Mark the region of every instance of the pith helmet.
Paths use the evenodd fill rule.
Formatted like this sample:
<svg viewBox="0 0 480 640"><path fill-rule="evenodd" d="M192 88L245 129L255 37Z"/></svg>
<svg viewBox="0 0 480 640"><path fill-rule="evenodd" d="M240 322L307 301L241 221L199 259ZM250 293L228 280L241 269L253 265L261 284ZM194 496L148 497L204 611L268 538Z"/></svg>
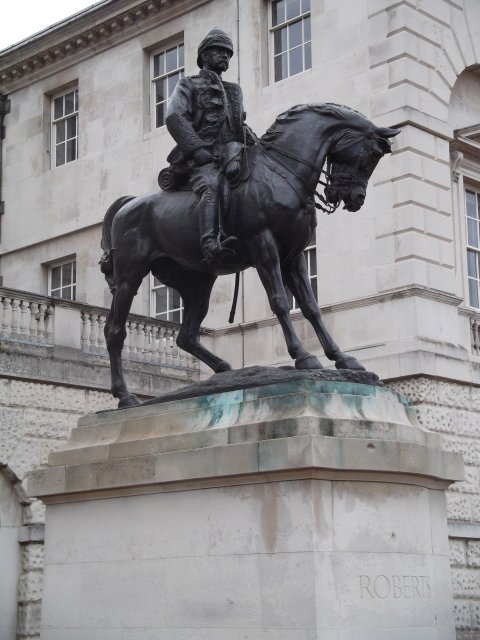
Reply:
<svg viewBox="0 0 480 640"><path fill-rule="evenodd" d="M234 53L232 40L230 38L222 29L216 27L209 31L199 45L197 55L197 64L199 68L202 68L201 53L210 47L215 46L223 48L227 50L231 57Z"/></svg>

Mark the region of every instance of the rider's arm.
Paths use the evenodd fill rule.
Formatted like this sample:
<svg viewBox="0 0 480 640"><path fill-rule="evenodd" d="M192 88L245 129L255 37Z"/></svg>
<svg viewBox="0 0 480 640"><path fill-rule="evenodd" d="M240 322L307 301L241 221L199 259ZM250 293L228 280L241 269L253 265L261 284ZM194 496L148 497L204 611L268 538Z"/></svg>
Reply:
<svg viewBox="0 0 480 640"><path fill-rule="evenodd" d="M178 82L170 98L167 109L166 120L166 125L168 130L186 157L190 156L198 149L202 148L204 144L195 131L193 127L193 94L194 90L190 80L185 78Z"/></svg>

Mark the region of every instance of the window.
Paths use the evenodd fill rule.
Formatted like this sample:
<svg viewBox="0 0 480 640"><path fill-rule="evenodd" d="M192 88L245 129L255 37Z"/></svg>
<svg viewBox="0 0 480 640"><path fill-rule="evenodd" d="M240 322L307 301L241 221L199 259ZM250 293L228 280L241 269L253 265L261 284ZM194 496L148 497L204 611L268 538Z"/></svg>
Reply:
<svg viewBox="0 0 480 640"><path fill-rule="evenodd" d="M183 302L178 292L173 288L165 286L154 276L151 289L152 291L151 301L152 299L152 314L154 318L175 322L182 322L183 318Z"/></svg>
<svg viewBox="0 0 480 640"><path fill-rule="evenodd" d="M152 55L152 86L153 108L155 127L160 127L164 125L168 101L177 83L184 75L184 45L181 43L166 49Z"/></svg>
<svg viewBox="0 0 480 640"><path fill-rule="evenodd" d="M272 0L272 14L273 60L273 73L275 82L292 76L312 67L311 48L311 33L310 0Z"/></svg>
<svg viewBox="0 0 480 640"><path fill-rule="evenodd" d="M54 150L54 160L55 168L72 161L76 160L78 156L78 89L71 89L62 94L53 97L52 104L52 146Z"/></svg>
<svg viewBox="0 0 480 640"><path fill-rule="evenodd" d="M480 308L480 246L479 235L480 213L480 192L466 187L465 194L466 231L467 243L467 267L468 281L469 303L472 307Z"/></svg>
<svg viewBox="0 0 480 640"><path fill-rule="evenodd" d="M74 300L76 299L76 260L70 260L60 263L58 263L49 267L49 295L53 297Z"/></svg>
<svg viewBox="0 0 480 640"><path fill-rule="evenodd" d="M315 298L318 303L317 278L317 266L316 245L311 243L304 251L307 267L309 277ZM286 291L291 311L299 309L297 302L290 290L286 287ZM313 237L312 242L315 242L315 237Z"/></svg>

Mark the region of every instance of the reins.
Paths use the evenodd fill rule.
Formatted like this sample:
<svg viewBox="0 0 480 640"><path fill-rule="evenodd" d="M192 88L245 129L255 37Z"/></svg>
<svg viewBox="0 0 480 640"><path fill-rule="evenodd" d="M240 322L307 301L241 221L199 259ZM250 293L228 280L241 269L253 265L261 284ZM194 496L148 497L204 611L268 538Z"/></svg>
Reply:
<svg viewBox="0 0 480 640"><path fill-rule="evenodd" d="M331 162L328 157L326 170L322 168L317 183L313 188L300 176L290 167L286 165L277 158L276 161L285 169L290 173L308 190L312 196L316 196L321 202L313 201L316 208L328 214L332 213L338 208L339 204L329 203L323 195L317 191L318 183L325 187L332 185L331 166ZM266 153L266 148L270 148L274 151L288 158L305 165L316 173L317 169L316 166L300 157L285 150L274 143L260 140L258 144L263 153ZM326 181L320 178L324 173Z"/></svg>

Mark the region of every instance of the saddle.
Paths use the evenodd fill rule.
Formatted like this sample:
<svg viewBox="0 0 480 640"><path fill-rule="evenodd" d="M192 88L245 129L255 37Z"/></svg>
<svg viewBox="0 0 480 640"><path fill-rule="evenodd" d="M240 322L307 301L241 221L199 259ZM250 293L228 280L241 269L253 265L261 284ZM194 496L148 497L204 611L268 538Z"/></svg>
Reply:
<svg viewBox="0 0 480 640"><path fill-rule="evenodd" d="M246 148L241 142L230 142L225 145L225 152L223 156L220 160L225 174L228 178L228 189L237 187L242 182L248 179L249 176L248 165L246 161ZM189 178L193 165L191 161L186 162L174 163L161 170L158 176L158 183L160 188L164 191L191 191L191 187L189 182ZM239 162L239 169L236 171L231 171L235 162Z"/></svg>

